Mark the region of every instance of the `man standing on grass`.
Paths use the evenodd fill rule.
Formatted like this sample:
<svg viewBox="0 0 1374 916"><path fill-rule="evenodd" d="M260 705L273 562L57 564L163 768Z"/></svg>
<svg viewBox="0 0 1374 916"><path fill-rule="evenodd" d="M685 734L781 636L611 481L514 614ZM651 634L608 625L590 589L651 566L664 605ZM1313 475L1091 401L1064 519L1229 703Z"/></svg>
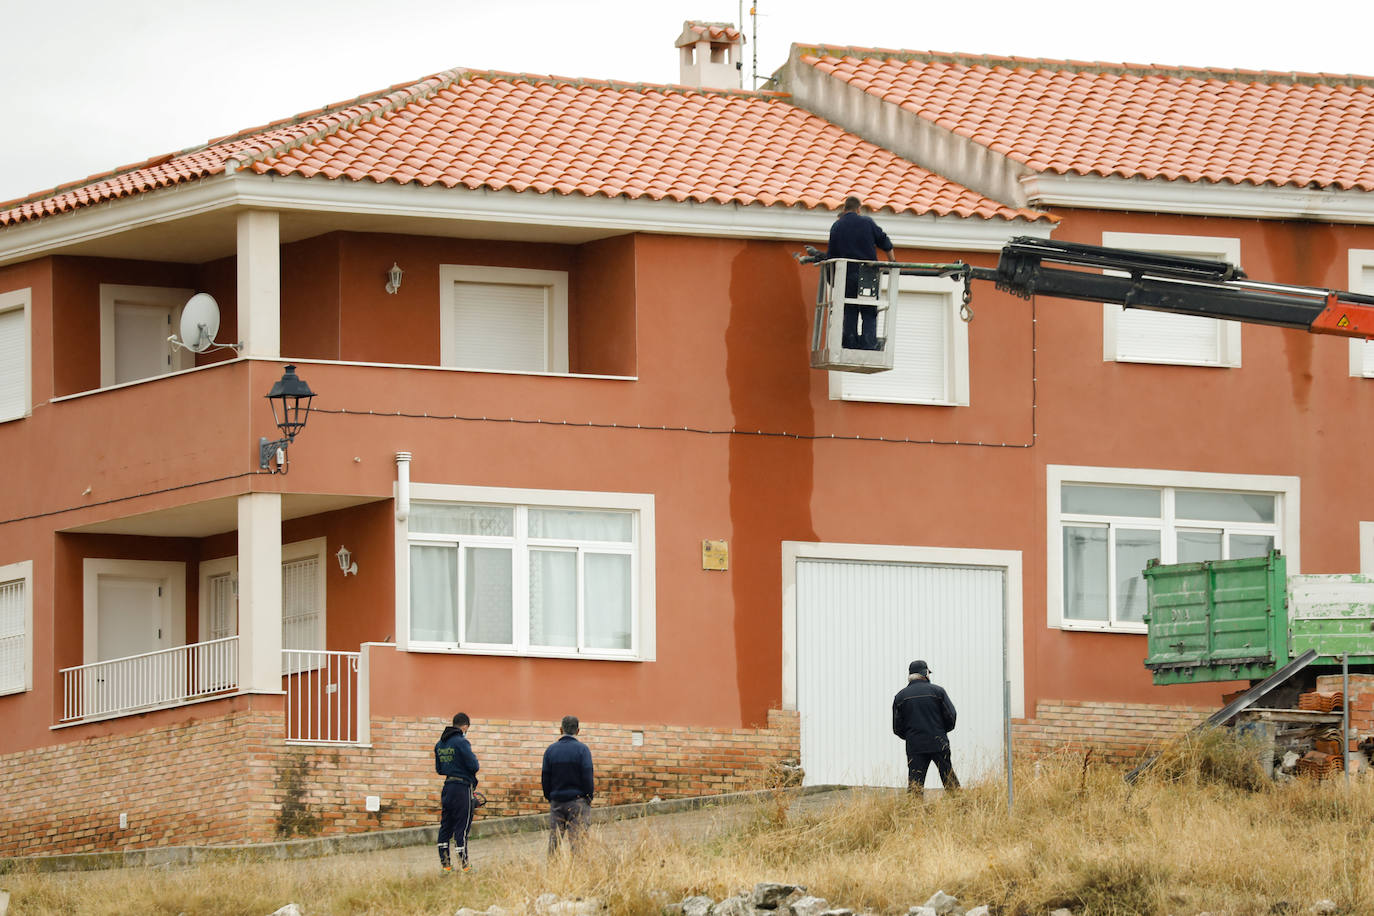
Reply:
<svg viewBox="0 0 1374 916"><path fill-rule="evenodd" d="M566 834L574 849L587 825L595 786L591 751L575 737L580 731L580 721L574 716L568 715L561 720L561 736L545 750L543 757L541 778L543 794L550 805L550 820L549 853L553 854Z"/></svg>
<svg viewBox="0 0 1374 916"><path fill-rule="evenodd" d="M445 780L441 795L441 818L438 836L438 853L442 869L446 873L451 872L450 841L456 845L462 871L466 872L470 870L467 842L473 815L473 792L477 785L478 761L465 734L470 726L470 717L461 711L453 717L452 725L445 728L434 749L436 772L444 776Z"/></svg>
<svg viewBox="0 0 1374 916"><path fill-rule="evenodd" d="M915 660L909 666L909 684L895 695L893 703L893 732L905 740L908 765L908 791L921 796L930 764L935 763L944 788L948 790L959 789L960 783L952 768L949 743L947 733L955 729L956 711L945 690L929 681L930 669L924 660Z"/></svg>

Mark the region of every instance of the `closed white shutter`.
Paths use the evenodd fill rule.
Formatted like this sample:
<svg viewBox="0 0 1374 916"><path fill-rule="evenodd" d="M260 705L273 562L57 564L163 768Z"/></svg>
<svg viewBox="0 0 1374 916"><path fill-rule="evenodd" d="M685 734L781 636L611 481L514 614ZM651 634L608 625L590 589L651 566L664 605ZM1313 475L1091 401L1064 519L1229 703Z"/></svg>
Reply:
<svg viewBox="0 0 1374 916"><path fill-rule="evenodd" d="M1172 314L1139 309L1127 309L1117 306L1120 312L1117 322L1117 358L1126 361L1218 365L1222 364L1222 322L1216 319L1187 315Z"/></svg>
<svg viewBox="0 0 1374 916"><path fill-rule="evenodd" d="M0 583L0 693L25 689L28 648L26 601L26 580L20 579Z"/></svg>
<svg viewBox="0 0 1374 916"><path fill-rule="evenodd" d="M456 282L454 287L451 349L454 367L524 371L549 371L549 289L544 286L533 285Z"/></svg>
<svg viewBox="0 0 1374 916"><path fill-rule="evenodd" d="M25 310L21 308L0 311L0 420L23 416L27 413L27 384L28 376Z"/></svg>
<svg viewBox="0 0 1374 916"><path fill-rule="evenodd" d="M907 403L947 403L951 400L950 385L952 349L949 296L935 293L903 291L899 294L896 348L892 370L869 374L841 373L842 399Z"/></svg>
<svg viewBox="0 0 1374 916"><path fill-rule="evenodd" d="M209 592L208 607L208 632L203 638L209 640L214 640L237 635L237 610L234 591L234 577L232 573L224 573L210 578L207 584Z"/></svg>
<svg viewBox="0 0 1374 916"><path fill-rule="evenodd" d="M1374 377L1374 343L1368 340L1360 342L1362 357L1362 375L1366 377ZM1374 267L1364 266L1360 273L1360 282L1355 286L1359 292L1374 294Z"/></svg>
<svg viewBox="0 0 1374 916"><path fill-rule="evenodd" d="M282 610L283 626L282 649L324 650L320 580L321 566L319 557L310 557L282 564L282 585L283 589Z"/></svg>

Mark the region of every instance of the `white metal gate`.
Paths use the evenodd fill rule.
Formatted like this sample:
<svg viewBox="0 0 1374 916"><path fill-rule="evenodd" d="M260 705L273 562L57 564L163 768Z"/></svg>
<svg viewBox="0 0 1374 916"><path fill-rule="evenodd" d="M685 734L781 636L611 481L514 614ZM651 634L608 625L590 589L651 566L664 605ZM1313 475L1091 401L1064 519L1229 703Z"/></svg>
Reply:
<svg viewBox="0 0 1374 916"><path fill-rule="evenodd" d="M903 786L907 783L904 744L891 730L892 698L907 682L908 663L914 659L925 659L933 670L931 680L947 689L959 714L951 740L954 767L964 783L1001 765L1003 750L1004 569L991 567L798 558L796 565L796 701L800 716L802 763L807 784ZM940 785L933 766L928 775L928 785Z"/></svg>

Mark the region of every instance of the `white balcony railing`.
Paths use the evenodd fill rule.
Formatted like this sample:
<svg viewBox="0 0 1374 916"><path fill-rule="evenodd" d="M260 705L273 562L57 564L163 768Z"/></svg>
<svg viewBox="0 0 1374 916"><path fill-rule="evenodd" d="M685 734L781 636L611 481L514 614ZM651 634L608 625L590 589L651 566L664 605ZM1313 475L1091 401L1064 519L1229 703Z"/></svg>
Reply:
<svg viewBox="0 0 1374 916"><path fill-rule="evenodd" d="M288 649L283 651L283 677L286 696L286 741L290 743L336 745L358 744L363 742L360 718L364 714L363 692L366 688L360 677L360 652Z"/></svg>
<svg viewBox="0 0 1374 916"><path fill-rule="evenodd" d="M72 723L179 705L193 700L236 691L238 687L238 640L237 636L62 669L61 674L63 690L62 723Z"/></svg>

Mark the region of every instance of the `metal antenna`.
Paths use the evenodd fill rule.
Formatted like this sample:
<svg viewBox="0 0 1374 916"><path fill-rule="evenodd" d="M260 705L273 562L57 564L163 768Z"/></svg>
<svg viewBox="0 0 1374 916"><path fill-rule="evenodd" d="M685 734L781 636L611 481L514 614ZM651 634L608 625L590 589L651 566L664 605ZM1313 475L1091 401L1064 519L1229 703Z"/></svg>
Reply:
<svg viewBox="0 0 1374 916"><path fill-rule="evenodd" d="M751 41L753 45L752 52L752 65L751 90L756 90L758 85L757 54L758 45L757 38L757 22L758 18L757 9L757 1L751 4L750 14L751 16Z"/></svg>

